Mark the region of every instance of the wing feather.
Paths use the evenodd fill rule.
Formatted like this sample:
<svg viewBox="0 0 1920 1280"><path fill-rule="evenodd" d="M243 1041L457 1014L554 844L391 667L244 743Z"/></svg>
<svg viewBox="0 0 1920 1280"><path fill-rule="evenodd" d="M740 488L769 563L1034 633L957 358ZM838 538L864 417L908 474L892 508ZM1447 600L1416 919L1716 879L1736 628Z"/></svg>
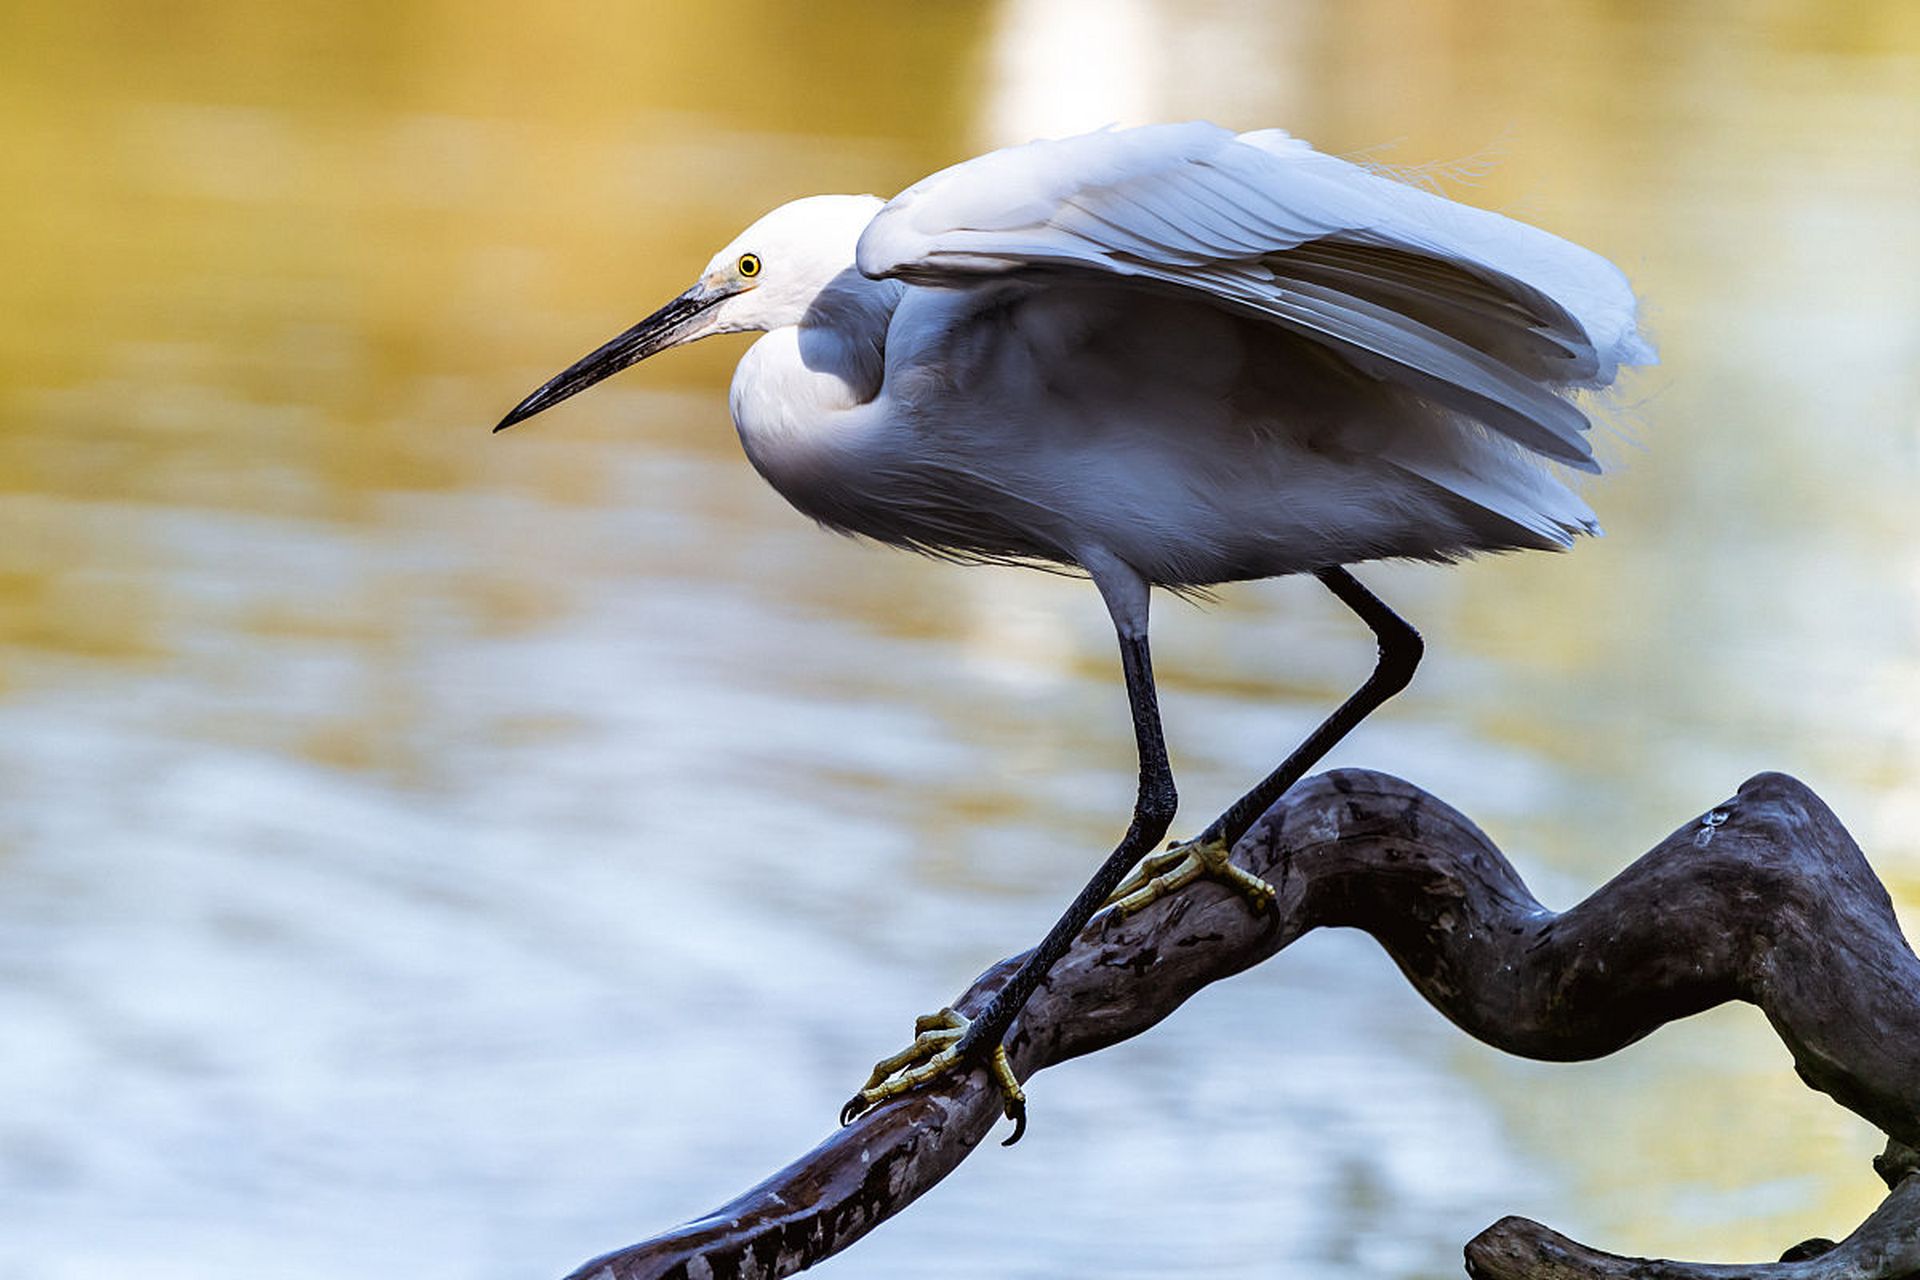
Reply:
<svg viewBox="0 0 1920 1280"><path fill-rule="evenodd" d="M1547 457L1595 471L1584 412L1568 398L1574 389L1608 386L1622 365L1651 363L1654 353L1637 335L1634 294L1616 267L1584 248L1495 213L1459 204L1325 155L1275 129L1239 135L1202 122L1102 132L996 151L931 176L895 198L874 219L860 240L856 260L867 275L962 287L984 276L1047 269L1106 273L1209 300L1330 348L1368 375L1403 385Z"/></svg>

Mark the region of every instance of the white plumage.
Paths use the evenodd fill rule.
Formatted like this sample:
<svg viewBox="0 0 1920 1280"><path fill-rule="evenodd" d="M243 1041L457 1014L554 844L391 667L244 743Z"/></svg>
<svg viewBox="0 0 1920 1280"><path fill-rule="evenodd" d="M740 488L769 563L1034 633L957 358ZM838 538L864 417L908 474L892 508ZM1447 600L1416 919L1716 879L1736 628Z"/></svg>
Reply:
<svg viewBox="0 0 1920 1280"><path fill-rule="evenodd" d="M950 1018L922 1056L948 1064L997 1046L1020 1002L1133 861L1165 834L1173 803L1145 643L1149 586L1194 589L1225 581L1313 571L1380 636L1383 668L1307 744L1192 845L1207 874L1224 875L1225 847L1329 746L1411 675L1419 637L1340 568L1384 556L1447 560L1482 551L1564 548L1595 527L1593 513L1548 464L1597 472L1582 398L1654 356L1635 330L1636 297L1607 260L1546 232L1327 156L1275 129L1243 134L1196 123L1108 131L1000 150L932 175L883 205L875 197L815 196L774 209L721 251L685 294L546 384L500 423L507 427L660 350L718 332L765 331L739 363L730 393L733 418L751 462L794 506L831 528L944 557L1084 568L1103 592L1120 638L1142 761L1142 794L1126 841L1015 979L964 1038ZM869 1103L898 1087L876 1079L862 1096Z"/></svg>
<svg viewBox="0 0 1920 1280"><path fill-rule="evenodd" d="M1620 367L1653 359L1634 329L1635 297L1620 273L1600 256L1540 230L1333 159L1275 129L1243 134L1195 123L1101 132L996 151L929 176L883 206L870 197L808 197L769 213L715 257L699 288L704 304L651 349L743 328L769 331L740 363L730 401L748 457L795 506L833 528L951 557L1087 565L1104 551L1151 583L1185 588L1391 556L1449 559L1480 550L1562 546L1595 527L1593 513L1541 461L1597 471L1578 392L1608 386ZM631 361L635 330L554 381L571 392ZM515 412L522 417L558 400L552 383ZM745 254L761 264L753 278L736 271Z"/></svg>

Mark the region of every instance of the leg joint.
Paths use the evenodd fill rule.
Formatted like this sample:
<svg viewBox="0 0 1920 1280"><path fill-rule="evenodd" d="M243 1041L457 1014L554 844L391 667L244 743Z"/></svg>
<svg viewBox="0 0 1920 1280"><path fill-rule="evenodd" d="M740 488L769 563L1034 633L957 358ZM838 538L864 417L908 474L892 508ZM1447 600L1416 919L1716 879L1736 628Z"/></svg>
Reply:
<svg viewBox="0 0 1920 1280"><path fill-rule="evenodd" d="M1178 798L1175 784L1170 774L1157 777L1143 778L1136 803L1136 819L1149 840L1157 841L1171 825L1177 810Z"/></svg>
<svg viewBox="0 0 1920 1280"><path fill-rule="evenodd" d="M1334 594L1366 623L1375 636L1378 648L1376 668L1368 683L1382 699L1407 688L1424 653L1424 643L1417 630L1342 568L1334 567L1319 571L1317 576Z"/></svg>
<svg viewBox="0 0 1920 1280"><path fill-rule="evenodd" d="M1390 615L1391 624L1377 630L1378 645L1377 676L1396 693L1409 685L1424 654L1425 644L1418 631L1396 615Z"/></svg>

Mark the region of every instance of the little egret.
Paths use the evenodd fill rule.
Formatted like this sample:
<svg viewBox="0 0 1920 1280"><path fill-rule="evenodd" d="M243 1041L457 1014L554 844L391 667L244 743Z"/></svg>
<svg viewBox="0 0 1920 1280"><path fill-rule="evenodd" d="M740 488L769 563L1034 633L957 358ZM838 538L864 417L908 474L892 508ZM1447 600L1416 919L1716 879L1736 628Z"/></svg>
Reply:
<svg viewBox="0 0 1920 1280"><path fill-rule="evenodd" d="M1598 255L1543 231L1328 156L1276 129L1240 134L1198 122L1099 132L994 151L932 175L894 198L829 195L798 199L768 213L716 255L690 289L527 396L495 429L513 425L660 351L718 333L764 332L740 360L730 388L731 414L749 461L796 509L830 529L957 561L1025 564L1084 572L1100 591L1116 628L1140 767L1133 818L1117 848L986 1010L971 1020L948 1008L918 1020L913 1045L879 1064L842 1119L950 1070L987 1067L1020 1134L1026 1109L1002 1042L1028 996L1103 904L1125 915L1203 876L1224 882L1259 910L1272 909L1273 889L1227 859L1246 828L1358 722L1409 682L1423 648L1418 634L1343 567L1386 557L1448 562L1479 552L1565 548L1597 528L1592 511L1546 464L1598 472L1577 392L1610 386L1621 367L1654 360L1635 328L1636 298L1620 271ZM1301 573L1313 574L1372 629L1379 649L1373 674L1272 773L1192 841L1148 857L1170 829L1176 802L1148 652L1149 592Z"/></svg>

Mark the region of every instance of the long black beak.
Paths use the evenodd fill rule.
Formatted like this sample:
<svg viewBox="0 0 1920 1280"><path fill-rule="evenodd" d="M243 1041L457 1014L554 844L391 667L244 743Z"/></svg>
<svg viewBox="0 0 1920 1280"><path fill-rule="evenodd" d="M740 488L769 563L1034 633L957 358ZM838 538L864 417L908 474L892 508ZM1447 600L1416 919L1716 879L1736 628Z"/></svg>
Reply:
<svg viewBox="0 0 1920 1280"><path fill-rule="evenodd" d="M679 343L687 337L686 330L694 319L729 295L728 290L701 282L684 292L644 320L564 370L523 400L493 428L496 433L539 413L650 356Z"/></svg>

